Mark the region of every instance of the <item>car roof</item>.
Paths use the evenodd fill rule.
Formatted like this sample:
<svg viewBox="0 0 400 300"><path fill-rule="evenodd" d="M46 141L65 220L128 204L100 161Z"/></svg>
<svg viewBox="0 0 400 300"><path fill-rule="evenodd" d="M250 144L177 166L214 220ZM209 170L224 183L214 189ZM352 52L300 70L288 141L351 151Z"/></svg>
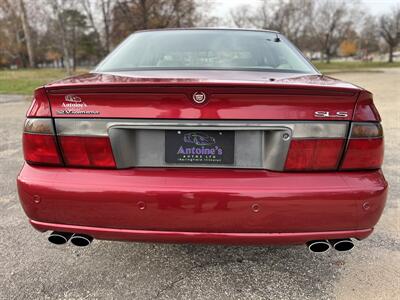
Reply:
<svg viewBox="0 0 400 300"><path fill-rule="evenodd" d="M238 28L218 27L190 27L186 28L163 28L138 30L134 33L146 32L159 31L178 31L197 30L201 30L220 31L245 31L266 32L271 33L280 34L280 32L273 30L262 29L252 28Z"/></svg>

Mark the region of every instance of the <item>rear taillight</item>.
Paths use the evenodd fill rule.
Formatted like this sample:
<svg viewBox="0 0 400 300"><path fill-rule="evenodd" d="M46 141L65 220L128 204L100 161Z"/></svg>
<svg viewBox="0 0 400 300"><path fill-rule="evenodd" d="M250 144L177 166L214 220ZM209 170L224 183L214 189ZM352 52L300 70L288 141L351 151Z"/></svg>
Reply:
<svg viewBox="0 0 400 300"><path fill-rule="evenodd" d="M58 150L58 147L53 122L51 118L51 111L49 101L45 90L43 87L35 90L33 100L31 105L27 112L27 116L28 118L25 123L23 137L23 147L24 157L27 162L31 164L52 165L62 165L62 159Z"/></svg>
<svg viewBox="0 0 400 300"><path fill-rule="evenodd" d="M34 95L34 97L31 105L27 112L27 117L51 117L51 111L49 101L45 90L43 87L35 90Z"/></svg>
<svg viewBox="0 0 400 300"><path fill-rule="evenodd" d="M90 167L112 168L116 167L111 146L110 141L108 137L89 137L67 136L60 136L60 142L65 163L67 166Z"/></svg>
<svg viewBox="0 0 400 300"><path fill-rule="evenodd" d="M380 122L381 118L373 102L373 98L371 93L367 91L361 91L359 96L357 100L357 103L355 109L353 120L357 122Z"/></svg>
<svg viewBox="0 0 400 300"><path fill-rule="evenodd" d="M56 139L54 132L53 123L51 119L26 119L25 126L23 136L23 147L24 157L27 162L31 164L60 165L62 165L62 160L59 153Z"/></svg>
<svg viewBox="0 0 400 300"><path fill-rule="evenodd" d="M321 123L307 122L300 122L295 125L289 147L284 168L285 171L326 171L337 170L346 142L346 137L348 130L348 122L325 122Z"/></svg>
<svg viewBox="0 0 400 300"><path fill-rule="evenodd" d="M351 130L348 144L341 167L342 170L376 169L380 168L382 164L384 152L383 133L382 126L378 123L353 123Z"/></svg>
<svg viewBox="0 0 400 300"><path fill-rule="evenodd" d="M285 170L289 171L326 170L333 170L337 169L343 149L345 139L295 139L291 141L285 166Z"/></svg>
<svg viewBox="0 0 400 300"><path fill-rule="evenodd" d="M55 137L50 135L32 134L24 133L23 140L23 146L25 159L28 163L43 164L54 164L58 165L61 164L60 156L59 156L56 144Z"/></svg>
<svg viewBox="0 0 400 300"><path fill-rule="evenodd" d="M112 168L116 167L110 142L109 137L92 137L70 136L60 136L56 137L52 119L48 118L28 118L25 123L23 138L23 147L25 160L30 164L53 165L63 165L73 167L87 167ZM60 154L59 145L61 150L62 155Z"/></svg>
<svg viewBox="0 0 400 300"><path fill-rule="evenodd" d="M349 136L346 144L346 138L328 138L324 137L310 138L293 138L290 144L285 166L285 170L290 171L304 171L349 170L378 169L382 166L384 148L383 139L383 132L380 123L368 122L357 122L351 124Z"/></svg>

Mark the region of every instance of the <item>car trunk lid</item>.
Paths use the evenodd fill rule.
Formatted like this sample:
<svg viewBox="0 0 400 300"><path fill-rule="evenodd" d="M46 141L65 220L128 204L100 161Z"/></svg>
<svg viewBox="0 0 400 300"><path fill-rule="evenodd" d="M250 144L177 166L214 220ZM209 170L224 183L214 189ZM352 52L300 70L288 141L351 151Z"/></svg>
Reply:
<svg viewBox="0 0 400 300"><path fill-rule="evenodd" d="M211 120L222 119L253 120L300 120L331 119L350 120L352 116L354 108L360 89L352 85L345 83L320 75L308 75L254 72L244 72L243 79L238 79L236 72L208 72L208 77L203 73L196 75L192 73L186 75L179 73L169 78L162 77L162 72L156 78L154 73L146 74L146 78L133 74L104 74L96 73L75 77L48 85L46 89L50 100L53 116L61 118L146 118L169 119L207 119ZM204 95L205 101L201 103L197 103L194 98L198 94ZM322 111L326 114L316 114Z"/></svg>

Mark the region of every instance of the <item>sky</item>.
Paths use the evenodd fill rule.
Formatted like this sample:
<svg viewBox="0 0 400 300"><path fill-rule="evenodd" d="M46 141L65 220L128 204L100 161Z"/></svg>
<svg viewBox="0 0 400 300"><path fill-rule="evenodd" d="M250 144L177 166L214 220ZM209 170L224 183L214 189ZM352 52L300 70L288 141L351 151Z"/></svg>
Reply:
<svg viewBox="0 0 400 300"><path fill-rule="evenodd" d="M214 14L220 17L224 17L229 15L231 9L237 6L245 4L256 6L260 0L213 0L210 2L214 2ZM360 0L369 10L372 14L376 15L380 15L380 14L389 12L392 6L398 4L400 7L400 0ZM353 1L349 0L347 1Z"/></svg>

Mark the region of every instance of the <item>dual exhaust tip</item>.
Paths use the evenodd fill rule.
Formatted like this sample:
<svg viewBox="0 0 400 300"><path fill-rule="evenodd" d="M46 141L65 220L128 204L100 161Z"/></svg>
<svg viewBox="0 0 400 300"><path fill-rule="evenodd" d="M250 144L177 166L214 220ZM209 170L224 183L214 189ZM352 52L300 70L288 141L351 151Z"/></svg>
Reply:
<svg viewBox="0 0 400 300"><path fill-rule="evenodd" d="M48 238L48 242L58 245L66 244L69 240L73 245L80 247L82 247L90 245L93 240L93 237L83 234L78 234L63 232L52 232Z"/></svg>
<svg viewBox="0 0 400 300"><path fill-rule="evenodd" d="M333 240L323 240L311 241L307 243L307 246L310 251L314 253L320 253L327 252L331 247L340 252L344 252L352 250L354 248L354 244L351 239L337 239Z"/></svg>
<svg viewBox="0 0 400 300"><path fill-rule="evenodd" d="M334 240L323 240L311 241L306 244L310 252L317 253L323 253L328 251L331 247L340 252L349 251L354 248L354 243L349 239L338 239ZM49 242L58 245L66 244L69 240L74 246L82 247L90 245L94 238L85 234L77 234L65 232L52 232L48 238Z"/></svg>

